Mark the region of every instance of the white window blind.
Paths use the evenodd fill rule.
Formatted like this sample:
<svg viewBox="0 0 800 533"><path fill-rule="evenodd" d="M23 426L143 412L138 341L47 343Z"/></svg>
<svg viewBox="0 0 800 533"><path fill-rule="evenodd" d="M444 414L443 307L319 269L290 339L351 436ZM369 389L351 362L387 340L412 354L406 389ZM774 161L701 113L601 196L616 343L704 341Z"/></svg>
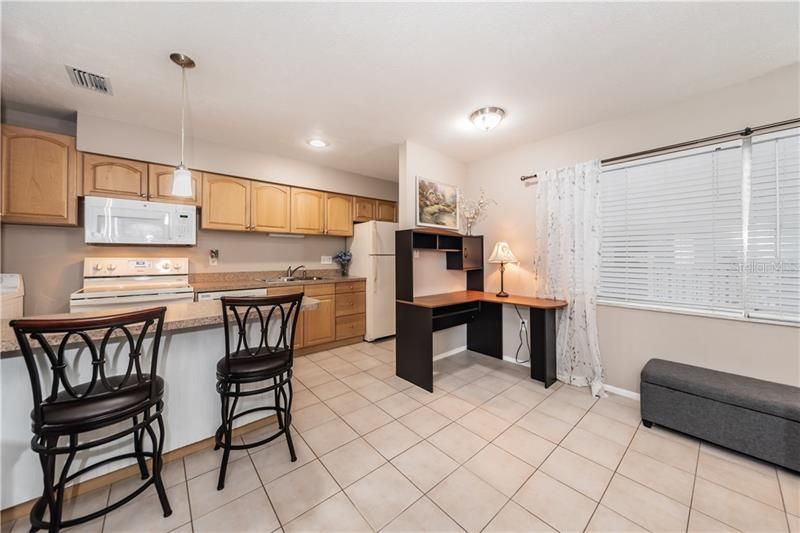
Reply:
<svg viewBox="0 0 800 533"><path fill-rule="evenodd" d="M747 264L744 272L746 292L745 305L748 315L754 318L800 320L800 229L800 128L752 138L752 145L750 213L748 231Z"/></svg>
<svg viewBox="0 0 800 533"><path fill-rule="evenodd" d="M602 303L607 303L736 317L746 317L784 321L800 321L800 275L797 268L800 258L800 130L795 129L768 135L757 136L750 140L729 142L606 167L601 178L602 235L599 298ZM749 210L747 225L742 219Z"/></svg>

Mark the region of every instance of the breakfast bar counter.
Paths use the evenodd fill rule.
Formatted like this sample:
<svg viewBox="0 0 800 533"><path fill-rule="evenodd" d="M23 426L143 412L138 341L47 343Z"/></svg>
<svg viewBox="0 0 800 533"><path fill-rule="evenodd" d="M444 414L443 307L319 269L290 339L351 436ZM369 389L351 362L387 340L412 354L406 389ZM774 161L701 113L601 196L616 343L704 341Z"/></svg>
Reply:
<svg viewBox="0 0 800 533"><path fill-rule="evenodd" d="M166 428L164 453L211 438L220 422L220 401L216 389L216 363L225 353L220 301L167 304L157 372L166 382L164 416ZM3 320L0 326L0 424L0 442L3 452L0 462L0 508L6 508L41 496L41 469L38 457L30 449L32 394L27 369L8 320ZM67 370L74 382L88 381L92 371L91 358L82 344L78 343L66 350L68 360L77 362ZM109 374L125 372L120 366L129 360L121 343L112 339L107 349ZM75 460L87 458L94 462L120 452L102 447L96 450L79 453ZM301 309L316 310L319 300L305 296ZM114 313L110 310L101 313L62 314L36 318L75 317ZM108 468L102 467L93 471L92 475L101 475L120 467L120 462ZM245 424L262 417L264 413L254 413L241 418L241 423ZM148 335L143 352L149 354L152 335ZM264 404L264 398L254 397L253 404ZM242 410L246 410L252 402L242 401ZM46 375L50 372L42 366L39 373Z"/></svg>

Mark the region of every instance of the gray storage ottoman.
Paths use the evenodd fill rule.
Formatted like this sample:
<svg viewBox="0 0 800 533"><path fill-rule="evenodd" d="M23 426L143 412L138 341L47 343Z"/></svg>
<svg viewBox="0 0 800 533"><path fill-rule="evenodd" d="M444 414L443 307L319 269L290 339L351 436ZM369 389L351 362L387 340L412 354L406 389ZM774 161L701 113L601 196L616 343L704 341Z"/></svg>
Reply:
<svg viewBox="0 0 800 533"><path fill-rule="evenodd" d="M651 359L641 371L641 418L647 428L654 423L745 454L800 472L800 388L659 359Z"/></svg>

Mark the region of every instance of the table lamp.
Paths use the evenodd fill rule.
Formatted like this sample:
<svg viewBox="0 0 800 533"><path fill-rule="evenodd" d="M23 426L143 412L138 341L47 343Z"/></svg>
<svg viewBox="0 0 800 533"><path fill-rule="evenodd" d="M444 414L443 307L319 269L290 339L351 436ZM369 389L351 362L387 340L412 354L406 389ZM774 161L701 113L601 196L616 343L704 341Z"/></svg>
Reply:
<svg viewBox="0 0 800 533"><path fill-rule="evenodd" d="M496 243L492 253L488 261L490 263L500 264L501 286L500 291L495 295L499 297L507 297L510 295L504 291L504 272L506 263L518 263L517 259L514 255L507 242L500 241Z"/></svg>

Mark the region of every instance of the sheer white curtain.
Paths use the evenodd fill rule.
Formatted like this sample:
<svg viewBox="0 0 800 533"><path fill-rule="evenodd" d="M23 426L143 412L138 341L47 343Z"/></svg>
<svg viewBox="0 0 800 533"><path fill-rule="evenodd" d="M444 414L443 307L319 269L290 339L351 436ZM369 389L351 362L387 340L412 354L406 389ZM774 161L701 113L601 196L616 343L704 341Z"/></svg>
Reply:
<svg viewBox="0 0 800 533"><path fill-rule="evenodd" d="M569 167L551 170L539 175L535 201L536 235L534 266L540 296L568 300L569 306L557 312L557 374L559 381L578 386L590 386L594 396L603 395L603 370L599 348L596 317L596 306L600 259L601 226L599 192L600 161L595 160Z"/></svg>

